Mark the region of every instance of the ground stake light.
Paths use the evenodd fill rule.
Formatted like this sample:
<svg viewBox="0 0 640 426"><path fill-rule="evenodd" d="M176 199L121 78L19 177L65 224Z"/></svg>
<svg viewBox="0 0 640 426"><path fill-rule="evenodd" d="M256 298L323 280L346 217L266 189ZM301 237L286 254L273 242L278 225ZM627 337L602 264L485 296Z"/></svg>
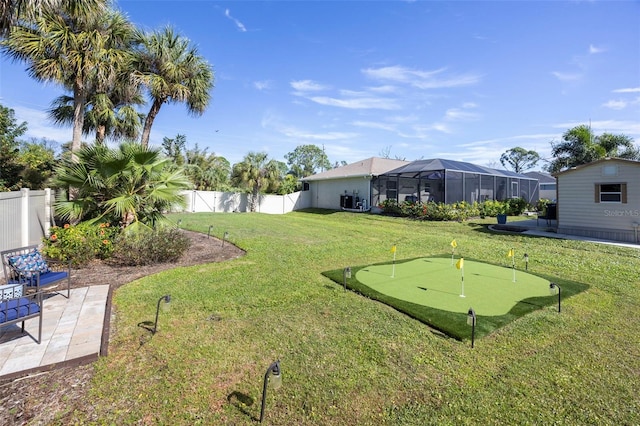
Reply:
<svg viewBox="0 0 640 426"><path fill-rule="evenodd" d="M229 234L227 231L225 231L223 237L222 243L222 247L224 247L225 242L228 238Z"/></svg>
<svg viewBox="0 0 640 426"><path fill-rule="evenodd" d="M476 321L476 316L475 312L473 308L469 308L467 320L467 324L471 326L472 327L471 344L472 349L474 346L475 331Z"/></svg>
<svg viewBox="0 0 640 426"><path fill-rule="evenodd" d="M525 270L528 270L529 257L527 253L525 253L524 256L525 266Z"/></svg>
<svg viewBox="0 0 640 426"><path fill-rule="evenodd" d="M557 293L558 297L558 312L561 312L561 290L560 286L556 284L551 282L549 286L550 290L550 292L552 295Z"/></svg>
<svg viewBox="0 0 640 426"><path fill-rule="evenodd" d="M347 279L350 279L351 277L351 269L350 267L346 267L343 271L343 275L344 291L346 291L347 285Z"/></svg>
<svg viewBox="0 0 640 426"><path fill-rule="evenodd" d="M210 225L208 229L207 239L208 238L209 240L211 232L211 231L213 227L213 225Z"/></svg>
<svg viewBox="0 0 640 426"><path fill-rule="evenodd" d="M268 368L266 372L264 377L262 399L260 418L259 421L261 422L263 421L266 402L267 386L270 380L274 391L280 388L282 384L282 379L280 365L279 360L272 363Z"/></svg>
<svg viewBox="0 0 640 426"><path fill-rule="evenodd" d="M158 320L160 307L161 302L164 300L165 304L165 307L168 308L171 300L171 296L169 295L164 295L159 299L157 303L157 307L154 325L152 332L154 334L156 333L157 329Z"/></svg>

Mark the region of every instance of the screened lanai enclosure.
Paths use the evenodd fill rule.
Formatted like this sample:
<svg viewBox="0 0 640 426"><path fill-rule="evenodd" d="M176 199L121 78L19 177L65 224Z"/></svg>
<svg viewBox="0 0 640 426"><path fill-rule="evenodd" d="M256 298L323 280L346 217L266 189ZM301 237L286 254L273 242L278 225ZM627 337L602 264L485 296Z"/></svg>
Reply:
<svg viewBox="0 0 640 426"><path fill-rule="evenodd" d="M378 205L387 199L393 199L400 203L405 201L422 202L434 201L449 204L462 201L466 201L470 203L491 200L503 201L510 198L522 198L531 204L537 203L539 196L538 180L515 172L494 169L464 162L442 159L417 160L372 179L372 205Z"/></svg>

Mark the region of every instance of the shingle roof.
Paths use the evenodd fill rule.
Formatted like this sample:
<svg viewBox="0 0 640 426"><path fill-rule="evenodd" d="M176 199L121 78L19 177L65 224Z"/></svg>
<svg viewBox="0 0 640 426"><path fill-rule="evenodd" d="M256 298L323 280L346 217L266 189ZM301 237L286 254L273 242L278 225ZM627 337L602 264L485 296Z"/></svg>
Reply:
<svg viewBox="0 0 640 426"><path fill-rule="evenodd" d="M536 171L530 171L532 172L528 172L524 173L525 175L538 180L541 183L555 183L556 179L551 175L547 173Z"/></svg>
<svg viewBox="0 0 640 426"><path fill-rule="evenodd" d="M355 177L372 176L380 176L388 171L409 163L406 161L389 159L376 157L372 157L367 159L359 161L343 166L332 169L300 179L302 181L310 181L336 179Z"/></svg>

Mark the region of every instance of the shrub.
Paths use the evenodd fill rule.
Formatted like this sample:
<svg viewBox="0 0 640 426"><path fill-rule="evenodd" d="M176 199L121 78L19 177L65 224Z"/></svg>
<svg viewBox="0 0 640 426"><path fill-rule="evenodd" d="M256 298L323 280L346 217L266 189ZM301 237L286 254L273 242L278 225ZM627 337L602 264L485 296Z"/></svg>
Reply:
<svg viewBox="0 0 640 426"><path fill-rule="evenodd" d="M188 248L190 244L190 239L179 230L171 228L159 228L152 230L142 230L135 233L122 233L114 244L115 248L109 261L114 264L126 266L139 266L148 264L169 262L178 260Z"/></svg>
<svg viewBox="0 0 640 426"><path fill-rule="evenodd" d="M120 230L115 227L110 227L108 223L96 224L85 222L75 225L66 224L62 227L56 226L50 228L50 237L43 240L44 246L42 251L48 257L52 259L64 261L70 260L74 266L81 266L96 258L104 259L109 257L113 249L113 241Z"/></svg>
<svg viewBox="0 0 640 426"><path fill-rule="evenodd" d="M516 216L521 215L525 211L527 207L527 203L525 199L521 198L512 198L507 201L507 214L509 215Z"/></svg>
<svg viewBox="0 0 640 426"><path fill-rule="evenodd" d="M500 201L490 200L486 200L479 205L479 212L480 216L489 217L494 217L500 214L506 214L506 208L505 203Z"/></svg>
<svg viewBox="0 0 640 426"><path fill-rule="evenodd" d="M536 205L536 211L540 212L544 212L546 209L547 205L551 203L551 200L547 199L539 199Z"/></svg>
<svg viewBox="0 0 640 426"><path fill-rule="evenodd" d="M384 214L399 215L401 214L401 209L398 203L395 199L386 199L379 204L379 208L381 208Z"/></svg>

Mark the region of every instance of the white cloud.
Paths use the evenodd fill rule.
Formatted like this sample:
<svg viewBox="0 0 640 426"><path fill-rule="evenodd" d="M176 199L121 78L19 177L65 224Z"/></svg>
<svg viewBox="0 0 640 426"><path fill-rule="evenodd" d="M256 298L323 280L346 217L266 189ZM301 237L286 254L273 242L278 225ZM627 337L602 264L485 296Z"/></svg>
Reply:
<svg viewBox="0 0 640 426"><path fill-rule="evenodd" d="M23 139L31 137L39 139L44 138L50 140L54 140L60 143L65 143L71 141L72 137L72 128L69 126L55 126L50 120L47 113L42 111L24 107L18 106L10 108L14 110L16 120L19 124L26 120L28 129Z"/></svg>
<svg viewBox="0 0 640 426"><path fill-rule="evenodd" d="M478 118L478 114L470 112L468 112L458 108L450 108L445 113L445 120L450 121L470 120L474 120Z"/></svg>
<svg viewBox="0 0 640 426"><path fill-rule="evenodd" d="M592 44L589 47L589 53L592 54L596 54L601 53L606 51L606 49L599 47L596 46Z"/></svg>
<svg viewBox="0 0 640 426"><path fill-rule="evenodd" d="M322 105L332 106L349 109L374 109L393 110L401 108L397 104L395 100L382 98L374 98L370 97L366 98L340 99L329 97L311 97L310 100Z"/></svg>
<svg viewBox="0 0 640 426"><path fill-rule="evenodd" d="M604 107L616 110L621 110L626 108L628 104L628 102L623 100L609 100L609 101L603 104Z"/></svg>
<svg viewBox="0 0 640 426"><path fill-rule="evenodd" d="M253 84L256 89L260 91L272 89L272 82L269 80L265 80L263 81L255 81Z"/></svg>
<svg viewBox="0 0 640 426"><path fill-rule="evenodd" d="M226 17L234 22L239 31L244 32L246 32L247 31L245 25L237 19L232 17L229 9L225 9L225 15Z"/></svg>
<svg viewBox="0 0 640 426"><path fill-rule="evenodd" d="M375 80L390 81L398 83L403 83L421 89L428 89L447 88L471 85L478 83L481 78L479 75L472 74L454 75L445 75L446 68L442 68L430 71L416 70L401 66L390 66L388 67L363 69L362 73L366 76Z"/></svg>
<svg viewBox="0 0 640 426"><path fill-rule="evenodd" d="M318 91L327 90L329 87L323 85L315 82L311 80L301 80L295 81L290 82L291 87L295 89L296 91L301 92L314 92Z"/></svg>
<svg viewBox="0 0 640 426"><path fill-rule="evenodd" d="M367 128L383 130L390 131L395 131L396 127L395 125L386 123L379 122L363 121L355 121L351 123L353 126Z"/></svg>
<svg viewBox="0 0 640 426"><path fill-rule="evenodd" d="M583 74L577 73L559 72L555 71L551 73L554 76L559 80L562 81L576 81L581 79Z"/></svg>
<svg viewBox="0 0 640 426"><path fill-rule="evenodd" d="M640 87L637 87L633 88L626 88L613 90L614 93L640 93Z"/></svg>

